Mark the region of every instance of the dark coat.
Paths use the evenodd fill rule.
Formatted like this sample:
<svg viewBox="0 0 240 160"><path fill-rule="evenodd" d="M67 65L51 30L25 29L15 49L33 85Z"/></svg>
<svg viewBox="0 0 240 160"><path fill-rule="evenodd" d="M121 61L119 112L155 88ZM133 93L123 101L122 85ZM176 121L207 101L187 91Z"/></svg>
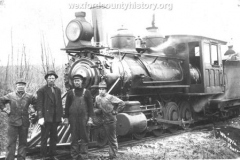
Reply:
<svg viewBox="0 0 240 160"><path fill-rule="evenodd" d="M35 105L36 103L36 99L32 94L26 93L22 95L22 96L15 92L12 92L2 97L0 97L0 108L4 108L4 105L8 103L9 103L10 107L10 111L8 121L9 125L16 126L22 126L29 127L30 124L29 119L29 115L28 111L30 104Z"/></svg>
<svg viewBox="0 0 240 160"><path fill-rule="evenodd" d="M61 89L55 86L54 88L55 92L55 103L54 103L54 99L51 88L46 85L45 85L37 91L37 104L38 118L44 118L45 122L53 122L54 108L54 104L57 104L56 105L56 122L61 122L61 118L63 117L63 109L61 97Z"/></svg>

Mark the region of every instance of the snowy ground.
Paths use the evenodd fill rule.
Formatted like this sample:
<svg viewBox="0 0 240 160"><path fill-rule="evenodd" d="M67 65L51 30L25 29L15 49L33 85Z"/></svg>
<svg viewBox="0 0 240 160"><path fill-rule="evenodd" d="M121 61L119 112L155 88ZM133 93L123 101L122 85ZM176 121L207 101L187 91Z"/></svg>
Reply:
<svg viewBox="0 0 240 160"><path fill-rule="evenodd" d="M220 138L215 138L214 131L191 131L193 132L184 133L165 138L157 138L152 141L148 141L141 144L134 145L126 147L119 148L118 156L115 160L150 160L181 159L240 159L240 154L234 152L228 148L226 142ZM227 121L224 125L228 126L232 126L240 128L240 116L231 120ZM95 158L98 159L105 159L103 158Z"/></svg>
<svg viewBox="0 0 240 160"><path fill-rule="evenodd" d="M212 131L191 131L193 132L184 133L165 138L157 138L152 141L148 141L141 144L137 144L126 147L119 148L118 156L115 160L142 160L177 159L236 159L240 159L240 155L230 150L227 146L226 142L221 139L216 139ZM228 125L234 126L240 128L240 117L239 117L229 121L225 123ZM108 158L103 158L107 155L107 151L104 156L104 157L100 157L90 156L90 158L95 159L106 159ZM2 126L2 133L6 129L2 122L1 128Z"/></svg>
<svg viewBox="0 0 240 160"><path fill-rule="evenodd" d="M213 132L193 132L189 133L184 133L179 135L161 139L157 139L153 141L145 142L145 143L128 147L120 148L120 153L117 159L122 160L144 160L173 159L237 159L240 155L233 152L229 149L224 141L220 139L216 139L212 133Z"/></svg>

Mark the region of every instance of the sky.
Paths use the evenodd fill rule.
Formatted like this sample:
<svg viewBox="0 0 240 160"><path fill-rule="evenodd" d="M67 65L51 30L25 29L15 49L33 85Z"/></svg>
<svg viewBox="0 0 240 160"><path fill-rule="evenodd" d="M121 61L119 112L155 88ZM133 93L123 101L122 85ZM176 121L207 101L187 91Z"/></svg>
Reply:
<svg viewBox="0 0 240 160"><path fill-rule="evenodd" d="M240 51L240 0L152 0L136 1L122 0L111 1L109 0L90 0L86 1L82 0L34 0L0 0L0 29L1 33L0 40L0 65L7 65L8 55L12 53L11 42L11 32L14 56L15 62L18 54L22 52L23 45L25 47L27 55L32 64L41 64L41 40L43 36L57 64L63 64L67 63L67 57L65 52L59 49L64 48L64 40L67 41L64 31L68 23L75 18L75 12L84 11L87 13L86 19L91 22L91 14L89 7L100 4L109 7L103 11L105 18L105 29L110 37L119 27L123 26L133 32L135 36L144 36L146 33L146 27L151 27L152 15L155 14L155 25L159 28L159 32L163 35L180 34L199 35L222 40L233 43L235 51ZM122 9L116 9L117 4ZM158 9L153 9L157 5Z"/></svg>

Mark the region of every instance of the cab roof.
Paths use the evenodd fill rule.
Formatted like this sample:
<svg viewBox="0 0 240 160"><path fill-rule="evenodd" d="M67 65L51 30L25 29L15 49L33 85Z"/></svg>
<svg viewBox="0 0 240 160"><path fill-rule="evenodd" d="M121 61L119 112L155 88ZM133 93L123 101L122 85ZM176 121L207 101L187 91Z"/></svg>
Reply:
<svg viewBox="0 0 240 160"><path fill-rule="evenodd" d="M187 42L200 41L205 40L213 42L223 44L221 45L225 45L228 43L225 41L216 39L208 37L193 35L168 35L164 36L168 39L169 38L178 38L182 40L183 42Z"/></svg>

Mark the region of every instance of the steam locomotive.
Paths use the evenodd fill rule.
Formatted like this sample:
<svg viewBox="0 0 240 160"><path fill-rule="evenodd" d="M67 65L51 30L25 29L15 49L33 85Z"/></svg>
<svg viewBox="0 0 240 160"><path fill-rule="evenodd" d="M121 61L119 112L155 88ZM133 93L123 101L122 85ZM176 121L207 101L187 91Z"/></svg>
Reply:
<svg viewBox="0 0 240 160"><path fill-rule="evenodd" d="M84 86L89 89L94 97L98 94L97 86L100 81L106 82L109 93L117 96L126 102L126 106L123 111L117 115L117 133L119 137L130 135L137 139L143 138L147 132L151 132L157 137L167 130L173 131L180 127L185 128L189 127L194 122L211 117L227 117L239 115L240 95L240 74L238 71L240 67L240 61L234 60L222 61L221 46L226 44L226 42L211 38L199 36L185 35L171 35L163 37L157 30L153 19L152 26L147 28L148 34L139 41L130 31L124 28L120 28L111 38L111 47L104 46L100 43L104 37L101 32L103 25L101 18L101 10L93 10L92 14L93 18L93 28L90 23L86 21L84 12L79 12L75 14L76 18L71 21L67 26L66 31L66 35L69 41L67 46L63 49L71 58L66 66L64 78L66 88L69 89L73 88L73 75L80 74L86 78ZM92 142L96 142L100 146L104 146L107 142L107 138L102 127L92 127L90 134L90 138ZM59 126L59 143L66 143L70 142L71 136L69 130L69 126ZM95 46L91 39L94 37Z"/></svg>

